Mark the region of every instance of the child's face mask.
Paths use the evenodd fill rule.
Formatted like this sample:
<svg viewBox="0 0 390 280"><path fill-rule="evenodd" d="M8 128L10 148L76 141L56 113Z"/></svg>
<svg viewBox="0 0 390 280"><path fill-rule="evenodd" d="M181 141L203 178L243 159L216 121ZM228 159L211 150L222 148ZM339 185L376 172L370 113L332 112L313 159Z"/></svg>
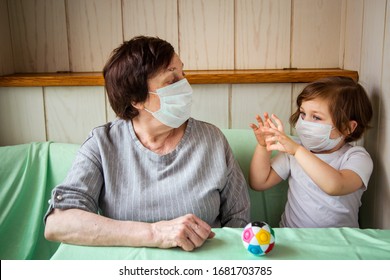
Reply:
<svg viewBox="0 0 390 280"><path fill-rule="evenodd" d="M331 131L333 130L332 125L326 124L322 124L313 122L305 121L299 116L295 129L304 147L311 151L316 152L326 151L331 150L337 146L345 137L341 136L335 139L330 138Z"/></svg>
<svg viewBox="0 0 390 280"><path fill-rule="evenodd" d="M150 113L158 120L162 123L172 128L176 128L183 124L187 120L189 119L191 113L192 93L192 88L187 79L183 79L170 85L156 90L156 92L149 92L155 94L160 98L160 108L157 112L152 112L145 108L146 111Z"/></svg>

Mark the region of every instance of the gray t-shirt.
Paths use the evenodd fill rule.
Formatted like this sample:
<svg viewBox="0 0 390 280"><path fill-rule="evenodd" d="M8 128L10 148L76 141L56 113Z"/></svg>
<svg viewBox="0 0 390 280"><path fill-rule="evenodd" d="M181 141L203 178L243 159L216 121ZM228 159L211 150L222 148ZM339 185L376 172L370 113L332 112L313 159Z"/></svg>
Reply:
<svg viewBox="0 0 390 280"><path fill-rule="evenodd" d="M303 170L294 157L284 153L279 153L276 157L272 159L272 167L281 178L289 180L288 200L285 207L285 210L282 216L280 226L285 227L315 228L334 227L359 227L358 218L359 207L361 206L361 196L366 189L373 169L373 163L371 157L363 147L345 144L341 149L329 154L314 154L334 168L338 170L348 169L354 171L361 178L363 185L356 191L347 195L337 196L330 196L320 189Z"/></svg>
<svg viewBox="0 0 390 280"><path fill-rule="evenodd" d="M213 125L190 118L184 136L173 151L165 155L159 155L144 147L135 134L131 121L117 120L94 129L79 150L74 162L65 180L53 190L49 209L46 216L55 208L63 209L76 208L100 214L114 219L150 222L169 220L191 213L196 215L213 227L244 227L249 221L249 212L250 206L247 183L226 139L222 132Z"/></svg>

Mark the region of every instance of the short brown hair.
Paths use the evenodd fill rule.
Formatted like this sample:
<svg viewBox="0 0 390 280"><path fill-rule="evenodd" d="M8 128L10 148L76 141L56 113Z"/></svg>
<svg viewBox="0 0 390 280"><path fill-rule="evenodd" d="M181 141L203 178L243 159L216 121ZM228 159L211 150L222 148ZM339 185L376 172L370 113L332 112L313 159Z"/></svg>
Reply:
<svg viewBox="0 0 390 280"><path fill-rule="evenodd" d="M110 58L105 65L103 71L105 82L105 86L110 104L113 110L119 118L129 120L138 115L138 110L131 104L141 102L145 102L148 96L148 79L152 78L161 70L169 65L175 53L173 46L169 43L157 37L138 36L126 41L113 51Z"/></svg>
<svg viewBox="0 0 390 280"><path fill-rule="evenodd" d="M296 100L297 110L291 116L289 120L291 125L294 127L300 115L300 108L303 102L319 98L328 101L329 107L329 111L331 115L333 123L338 130L343 133L349 129L349 121L356 121L357 125L356 129L346 137L345 141L350 142L358 140L369 127L369 123L373 115L373 111L371 103L364 88L359 83L348 77L343 77L336 76L321 79L307 85L299 95Z"/></svg>

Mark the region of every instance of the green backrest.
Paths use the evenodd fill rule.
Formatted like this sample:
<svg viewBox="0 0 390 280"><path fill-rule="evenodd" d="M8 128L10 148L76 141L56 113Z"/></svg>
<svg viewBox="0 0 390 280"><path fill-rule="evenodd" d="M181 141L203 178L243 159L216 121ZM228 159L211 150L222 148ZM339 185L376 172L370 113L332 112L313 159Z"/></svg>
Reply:
<svg viewBox="0 0 390 280"><path fill-rule="evenodd" d="M251 205L251 221L263 221L267 223L272 227L278 227L282 213L283 213L287 197L288 181L283 181L267 191L256 191L249 189ZM248 182L249 168L253 153L257 144L253 131L249 129L223 129L222 131L226 137L239 164L245 176Z"/></svg>
<svg viewBox="0 0 390 280"><path fill-rule="evenodd" d="M63 180L74 158L75 153L79 146L70 144L59 144L47 142L0 147L0 259L16 260L21 259L49 259L60 244L47 241L44 237L44 226L43 219L48 207L48 201L53 187Z"/></svg>

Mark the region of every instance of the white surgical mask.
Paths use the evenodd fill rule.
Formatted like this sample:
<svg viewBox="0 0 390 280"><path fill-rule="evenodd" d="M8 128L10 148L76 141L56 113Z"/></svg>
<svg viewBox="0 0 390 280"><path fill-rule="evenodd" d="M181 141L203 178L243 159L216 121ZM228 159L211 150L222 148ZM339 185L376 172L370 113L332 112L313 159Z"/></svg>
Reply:
<svg viewBox="0 0 390 280"><path fill-rule="evenodd" d="M149 92L155 94L160 98L160 108L157 112L152 112L145 107L145 110L150 113L158 120L162 123L168 126L173 128L177 128L190 118L191 111L192 95L193 90L187 79L183 79L165 87L156 90L156 92Z"/></svg>
<svg viewBox="0 0 390 280"><path fill-rule="evenodd" d="M309 150L314 152L318 152L331 150L336 147L340 142L345 137L341 136L335 139L330 138L331 131L334 129L331 125L312 122L306 121L299 116L295 129L301 141L303 146Z"/></svg>

